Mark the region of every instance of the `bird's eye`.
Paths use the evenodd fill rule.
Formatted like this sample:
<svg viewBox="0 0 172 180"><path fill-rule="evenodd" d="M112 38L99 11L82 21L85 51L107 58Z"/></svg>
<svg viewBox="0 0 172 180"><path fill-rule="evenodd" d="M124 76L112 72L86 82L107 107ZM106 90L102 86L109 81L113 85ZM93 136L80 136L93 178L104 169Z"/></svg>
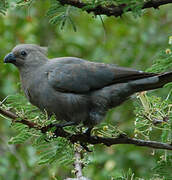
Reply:
<svg viewBox="0 0 172 180"><path fill-rule="evenodd" d="M27 54L25 51L21 51L21 55L24 56L28 55Z"/></svg>

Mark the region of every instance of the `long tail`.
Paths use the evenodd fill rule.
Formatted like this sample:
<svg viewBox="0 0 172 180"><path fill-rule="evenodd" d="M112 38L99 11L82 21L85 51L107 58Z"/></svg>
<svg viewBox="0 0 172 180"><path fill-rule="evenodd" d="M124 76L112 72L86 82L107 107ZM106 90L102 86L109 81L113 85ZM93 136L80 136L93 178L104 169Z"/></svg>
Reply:
<svg viewBox="0 0 172 180"><path fill-rule="evenodd" d="M99 106L99 109L102 109L102 112L106 112L109 108L112 108L117 106L121 104L125 101L133 94L137 92L145 91L147 90L151 90L163 87L166 84L170 82L172 82L172 72L166 72L168 73L158 74L153 74L153 76L151 77L147 77L135 80L132 80L127 82L114 84L103 88L99 90L92 93L92 100L95 104L95 107Z"/></svg>
<svg viewBox="0 0 172 180"><path fill-rule="evenodd" d="M135 92L138 92L142 91L151 90L163 87L166 84L170 82L172 82L172 72L166 72L168 73L158 74L160 75L155 75L155 76L142 79L133 81L130 82L131 86L135 88Z"/></svg>

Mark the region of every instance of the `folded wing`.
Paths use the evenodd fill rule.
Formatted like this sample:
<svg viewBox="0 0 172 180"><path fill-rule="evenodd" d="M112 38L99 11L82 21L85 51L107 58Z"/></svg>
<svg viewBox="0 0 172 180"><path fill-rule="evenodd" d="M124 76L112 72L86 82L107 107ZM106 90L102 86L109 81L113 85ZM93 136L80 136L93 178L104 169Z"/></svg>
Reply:
<svg viewBox="0 0 172 180"><path fill-rule="evenodd" d="M70 63L63 63L63 61L59 61L59 63L55 63L55 64L54 68L49 71L48 74L48 81L53 88L59 91L65 92L78 93L84 93L95 90L100 89L106 86L117 83L121 83L142 78L154 76L157 74L142 72L143 71L138 71L134 69L120 67L110 64L99 63L95 63L83 60L84 61L79 61L76 64L76 60L71 60Z"/></svg>

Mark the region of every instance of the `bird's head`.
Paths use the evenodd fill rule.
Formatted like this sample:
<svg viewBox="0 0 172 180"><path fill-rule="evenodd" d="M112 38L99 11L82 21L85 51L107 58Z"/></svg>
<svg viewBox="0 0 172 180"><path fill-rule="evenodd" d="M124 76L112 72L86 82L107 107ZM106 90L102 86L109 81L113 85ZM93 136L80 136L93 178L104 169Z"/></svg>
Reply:
<svg viewBox="0 0 172 180"><path fill-rule="evenodd" d="M46 62L47 60L46 53L47 55L47 48L45 47L41 47L37 45L31 44L20 44L13 48L13 49L10 53L6 55L4 59L4 63L11 63L20 68L21 67L30 65L33 66L40 65Z"/></svg>

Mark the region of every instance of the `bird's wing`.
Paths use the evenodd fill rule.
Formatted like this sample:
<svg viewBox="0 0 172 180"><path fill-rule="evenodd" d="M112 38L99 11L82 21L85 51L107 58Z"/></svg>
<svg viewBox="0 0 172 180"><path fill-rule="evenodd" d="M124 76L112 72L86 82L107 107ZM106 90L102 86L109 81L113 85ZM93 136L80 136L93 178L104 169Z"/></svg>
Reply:
<svg viewBox="0 0 172 180"><path fill-rule="evenodd" d="M128 68L118 67L114 65L107 64L101 63L95 63L87 61L83 61L76 63L76 61L74 62L70 61L70 63L66 63L65 61L59 61L59 63L55 63L55 67L48 72L48 81L53 88L59 91L65 92L78 93L83 93L88 92L94 90L100 89L106 86L117 83L121 83L126 82L131 80L140 79L146 77L154 76L156 74L148 73L147 73Z"/></svg>

